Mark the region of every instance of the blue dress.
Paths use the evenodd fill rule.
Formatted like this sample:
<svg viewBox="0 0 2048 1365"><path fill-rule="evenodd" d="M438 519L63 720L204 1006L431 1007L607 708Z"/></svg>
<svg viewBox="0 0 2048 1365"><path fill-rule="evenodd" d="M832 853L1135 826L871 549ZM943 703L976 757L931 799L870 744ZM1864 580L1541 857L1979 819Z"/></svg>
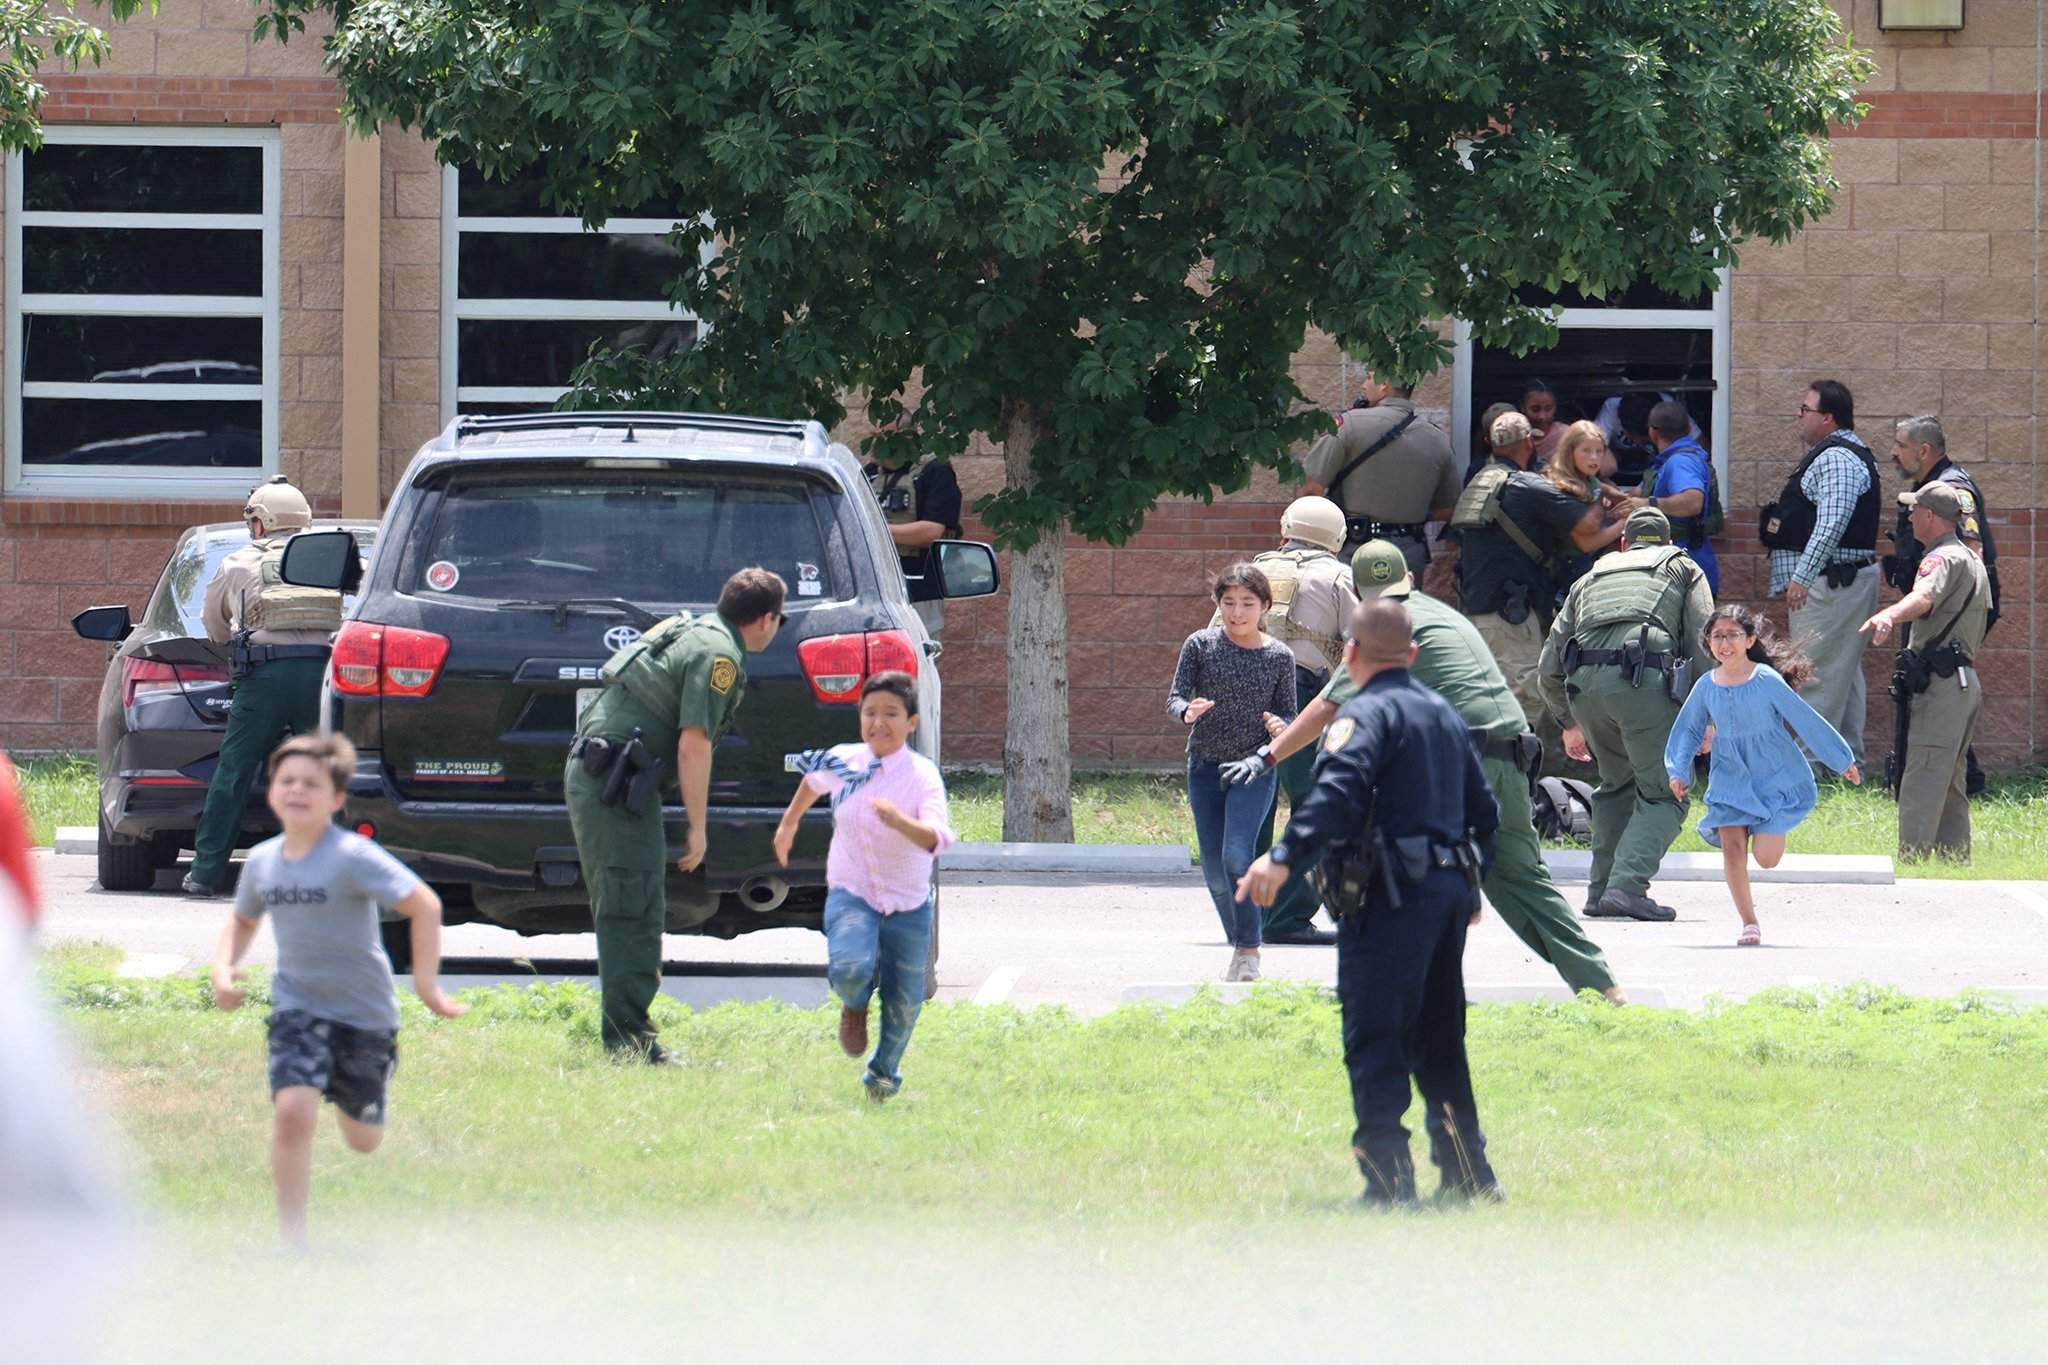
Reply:
<svg viewBox="0 0 2048 1365"><path fill-rule="evenodd" d="M1696 681L1673 727L1663 758L1670 778L1692 782L1692 759L1710 723L1716 728L1700 834L1711 846L1720 847L1719 829L1724 826L1745 826L1754 834L1786 834L1812 810L1818 793L1801 740L1819 761L1839 774L1855 761L1848 743L1769 666L1758 664L1748 682L1724 687L1710 673Z"/></svg>

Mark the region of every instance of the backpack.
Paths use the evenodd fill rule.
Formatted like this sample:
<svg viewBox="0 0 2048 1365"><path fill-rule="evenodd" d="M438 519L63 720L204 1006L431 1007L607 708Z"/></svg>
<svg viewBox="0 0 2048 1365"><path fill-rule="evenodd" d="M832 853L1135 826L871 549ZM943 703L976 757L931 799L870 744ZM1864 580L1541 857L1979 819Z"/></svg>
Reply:
<svg viewBox="0 0 2048 1365"><path fill-rule="evenodd" d="M1565 839L1575 843L1590 845L1592 829L1592 787L1582 780L1544 776L1536 784L1532 812L1537 833L1545 840Z"/></svg>

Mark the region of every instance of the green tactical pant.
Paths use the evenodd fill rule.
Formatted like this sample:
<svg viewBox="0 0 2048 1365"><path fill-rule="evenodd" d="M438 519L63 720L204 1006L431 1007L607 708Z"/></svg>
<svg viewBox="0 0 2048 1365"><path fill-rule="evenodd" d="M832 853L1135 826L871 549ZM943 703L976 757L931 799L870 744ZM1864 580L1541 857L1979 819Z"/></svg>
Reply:
<svg viewBox="0 0 2048 1365"><path fill-rule="evenodd" d="M1263 938L1269 940L1308 929L1321 902L1306 875L1290 876L1273 903L1263 914ZM1318 747L1311 743L1278 764L1274 804L1258 834L1255 846L1255 857L1269 850L1274 840L1279 794L1285 792L1291 809L1298 809L1313 787L1313 766ZM1297 703L1301 708L1316 699L1328 677L1319 682L1304 669L1295 669Z"/></svg>
<svg viewBox="0 0 2048 1365"><path fill-rule="evenodd" d="M1599 948L1584 935L1571 906L1557 889L1541 856L1541 844L1534 828L1527 776L1504 759L1486 758L1481 765L1501 809L1495 861L1483 883L1484 896L1506 926L1540 958L1553 966L1574 993L1588 988L1603 991L1617 984Z"/></svg>
<svg viewBox="0 0 2048 1365"><path fill-rule="evenodd" d="M1581 668L1571 679L1578 692L1569 703L1573 719L1582 730L1600 773L1592 803L1591 887L1644 895L1664 856L1682 829L1686 808L1671 794L1662 756L1679 708L1668 699L1661 674L1646 673L1641 688L1631 687L1619 668L1595 665Z"/></svg>
<svg viewBox="0 0 2048 1365"><path fill-rule="evenodd" d="M225 886L229 861L238 840L249 799L273 749L290 733L308 734L318 729L321 680L326 666L321 659L279 659L254 668L234 684L227 726L194 839L195 852L189 875L195 881L214 890Z"/></svg>
<svg viewBox="0 0 2048 1365"><path fill-rule="evenodd" d="M599 799L603 781L584 772L580 761L571 759L565 769L566 800L583 875L590 896L598 950L603 1045L610 1050L649 1051L657 1036L648 1011L660 988L666 905L667 850L662 818L653 811L637 818L619 806L604 806Z"/></svg>

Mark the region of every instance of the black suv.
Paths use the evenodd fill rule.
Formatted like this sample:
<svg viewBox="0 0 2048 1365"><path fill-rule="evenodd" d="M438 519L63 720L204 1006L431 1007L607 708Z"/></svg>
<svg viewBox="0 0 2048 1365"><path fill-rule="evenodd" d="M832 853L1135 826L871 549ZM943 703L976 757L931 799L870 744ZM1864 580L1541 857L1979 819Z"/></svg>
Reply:
<svg viewBox="0 0 2048 1365"><path fill-rule="evenodd" d="M913 743L929 757L939 757L941 702L936 655L912 601L986 595L998 587L993 550L971 541L940 542L908 578L855 456L816 424L670 412L460 417L416 455L390 499L367 578L342 534L295 536L282 571L291 582L359 589L336 640L328 676L329 724L359 748L346 817L437 887L449 922L487 921L527 934L587 931L591 917L561 789L566 750L607 657L670 613L711 611L725 578L748 564L774 569L788 583L787 621L769 650L748 656L747 696L713 759L706 865L695 875L668 871L668 929L730 936L760 928L821 925L829 812L819 806L807 820L786 871L774 862L771 835L795 786L786 755L857 738L857 695L869 673L899 668L919 678L922 717ZM682 807L664 810L674 857L681 853ZM408 940L392 931L386 945L402 965Z"/></svg>

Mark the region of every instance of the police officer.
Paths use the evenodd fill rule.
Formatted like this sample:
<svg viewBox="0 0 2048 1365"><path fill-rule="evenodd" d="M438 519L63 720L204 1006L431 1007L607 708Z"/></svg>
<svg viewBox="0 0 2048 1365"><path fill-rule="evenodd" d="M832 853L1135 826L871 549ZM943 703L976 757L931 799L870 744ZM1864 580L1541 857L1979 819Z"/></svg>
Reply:
<svg viewBox="0 0 2048 1365"><path fill-rule="evenodd" d="M1945 456L1945 435L1937 416L1924 415L1903 419L1896 424L1892 454L1913 492L1937 481L1956 487L1963 515L1957 531L1961 541L1980 552L1990 588L1986 632L1999 622L2002 590L1997 569L1997 553L1985 500L1970 474ZM1886 580L1901 594L1912 592L1925 547L1911 530L1911 509L1902 499L1892 534L1894 552L1880 560ZM1968 793L1975 795L1984 788L1984 775L1971 748L1966 753Z"/></svg>
<svg viewBox="0 0 2048 1365"><path fill-rule="evenodd" d="M1926 549L1916 570L1912 592L1863 623L1873 643L1885 644L1898 622L1926 622L1910 626L1894 675L1894 703L1908 708L1909 729L1903 753L1898 756L1899 847L1902 857L1924 857L1932 853L1967 860L1971 852L1965 755L1981 706L1982 689L1973 664L1986 632L1991 592L1990 578L1979 556L1960 540L1958 530L1966 514L1960 489L1950 483L1935 480L1900 498L1910 509L1912 534Z"/></svg>
<svg viewBox="0 0 2048 1365"><path fill-rule="evenodd" d="M1369 372L1362 389L1371 406L1344 412L1335 431L1317 440L1304 459L1306 493L1326 495L1341 508L1346 519L1345 558L1366 539L1382 537L1398 543L1418 576L1428 561L1427 522L1447 519L1463 482L1446 434L1417 413L1410 386L1399 386Z"/></svg>
<svg viewBox="0 0 2048 1365"><path fill-rule="evenodd" d="M1285 643L1294 654L1297 703L1305 706L1319 694L1342 659L1345 628L1359 599L1350 567L1333 553L1345 539L1345 520L1341 509L1327 498L1313 496L1296 499L1282 516L1280 548L1258 555L1252 562L1266 575L1272 591L1272 605L1262 622L1265 633ZM1304 877L1290 883L1264 914L1263 939L1267 942L1316 944L1334 942L1334 935L1313 929L1312 923L1319 901ZM1254 852L1263 853L1271 845L1279 792L1285 792L1291 808L1300 805L1312 783L1313 755L1303 750L1280 762L1274 808L1261 828Z"/></svg>
<svg viewBox="0 0 2048 1365"><path fill-rule="evenodd" d="M1410 1073L1423 1094L1431 1155L1443 1175L1438 1198L1503 1197L1486 1156L1465 1052L1462 960L1467 924L1479 912L1478 880L1492 860L1498 813L1464 724L1450 704L1412 678L1412 620L1400 601L1375 598L1355 610L1344 662L1360 693L1344 705L1324 736L1312 790L1272 849L1252 865L1237 888L1238 895L1269 904L1297 867L1313 869L1338 919L1338 990L1356 1121L1353 1148L1365 1181L1364 1201L1381 1205L1412 1204L1417 1194L1408 1132L1400 1120L1410 1102Z"/></svg>
<svg viewBox="0 0 2048 1365"><path fill-rule="evenodd" d="M281 564L287 540L310 525L311 509L305 495L280 476L252 490L242 512L251 543L228 554L207 586L201 616L210 641L233 645L232 696L227 726L196 833L194 858L182 886L186 893L207 898L222 893L252 789L270 752L289 733L310 733L318 727L321 682L333 635L340 627L342 601L339 592L288 585L281 580Z"/></svg>
<svg viewBox="0 0 2048 1365"><path fill-rule="evenodd" d="M1416 653L1410 670L1417 680L1449 701L1469 730L1480 736L1482 768L1501 810L1497 856L1483 883L1484 895L1511 930L1574 990L1595 989L1617 1004L1626 1000L1598 946L1587 939L1541 858L1541 844L1533 824L1529 787L1540 759L1540 746L1483 639L1464 615L1416 589L1399 549L1387 541L1371 541L1360 547L1351 563L1358 593L1365 599L1380 597L1401 601L1410 612ZM1297 720L1250 759L1224 767L1226 778L1249 780L1278 758L1284 771L1289 756L1303 754L1358 690L1347 672L1339 671L1319 697L1304 702Z"/></svg>
<svg viewBox="0 0 2048 1365"><path fill-rule="evenodd" d="M783 620L785 582L772 571L747 567L726 580L714 615L670 617L612 656L601 671L602 690L580 722L565 769L566 799L598 939L603 1044L615 1055L637 1055L660 1065L672 1059L657 1043L647 1010L659 988L666 912L665 871L667 852L663 792L679 785L685 816L684 848L675 866L685 874L698 870L706 855L707 803L714 748L731 724L746 689L745 654L767 648Z"/></svg>
<svg viewBox="0 0 2048 1365"><path fill-rule="evenodd" d="M904 458L884 453L862 469L882 510L907 575L925 573L924 553L937 540L960 537L963 500L957 477L950 463L929 455ZM914 604L929 633L937 637L944 623L944 601L934 600Z"/></svg>
<svg viewBox="0 0 2048 1365"><path fill-rule="evenodd" d="M1532 426L1522 413L1512 410L1495 419L1491 434L1493 456L1464 489L1450 522L1460 535L1459 580L1462 607L1484 638L1528 717L1536 719L1546 715L1534 674L1556 594L1555 570L1573 552L1591 554L1605 520L1600 504L1588 505L1542 477L1528 473L1534 446Z"/></svg>
<svg viewBox="0 0 2048 1365"><path fill-rule="evenodd" d="M1569 757L1597 762L1600 779L1592 807L1592 863L1586 915L1670 922L1676 911L1649 898L1648 885L1682 826L1685 806L1672 794L1663 764L1664 748L1690 682L1715 665L1700 638L1715 603L1702 568L1672 542L1671 523L1661 510L1646 506L1629 514L1621 551L1602 558L1573 586L1545 642L1538 673L1545 703L1564 729L1563 744Z"/></svg>

